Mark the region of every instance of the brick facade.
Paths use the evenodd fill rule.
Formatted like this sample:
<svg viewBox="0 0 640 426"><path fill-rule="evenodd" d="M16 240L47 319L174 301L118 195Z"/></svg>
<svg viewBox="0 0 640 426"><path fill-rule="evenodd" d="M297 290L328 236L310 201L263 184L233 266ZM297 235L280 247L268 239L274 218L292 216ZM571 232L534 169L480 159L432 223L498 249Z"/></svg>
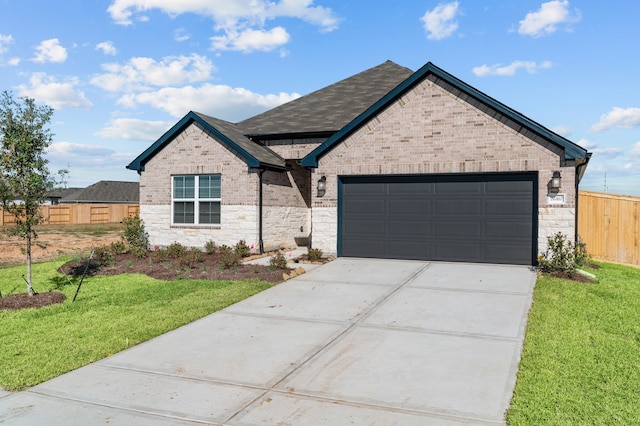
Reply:
<svg viewBox="0 0 640 426"><path fill-rule="evenodd" d="M327 190L322 199L313 194L311 207L322 209L322 224L315 222L317 214L313 213L314 246L322 242L321 250L335 255L337 244L337 198L338 176L357 175L394 175L537 171L539 182L538 194L540 215L547 217L547 209L564 218L575 215L575 172L572 164L563 164L560 158L561 151L515 130L512 123L499 121L484 111L451 93L436 81L427 78L323 156L313 174L312 182L323 176L327 176ZM574 225L563 219L560 224L552 221L541 221L539 239L546 248L546 236L560 230L573 237ZM556 169L562 173L562 187L565 203L549 205L547 184ZM334 238L316 237L320 233L331 232Z"/></svg>

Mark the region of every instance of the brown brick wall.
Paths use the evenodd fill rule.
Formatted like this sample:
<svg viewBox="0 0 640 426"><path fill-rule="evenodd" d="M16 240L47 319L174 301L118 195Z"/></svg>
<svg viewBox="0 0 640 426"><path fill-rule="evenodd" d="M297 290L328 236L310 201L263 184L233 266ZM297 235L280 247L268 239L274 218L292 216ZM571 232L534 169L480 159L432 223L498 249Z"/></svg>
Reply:
<svg viewBox="0 0 640 426"><path fill-rule="evenodd" d="M194 123L179 135L149 161L140 177L140 204L145 205L169 205L171 201L171 176L178 174L221 174L222 205L258 205L258 176L254 173L249 173L246 163L233 152L230 147L217 140L199 125Z"/></svg>
<svg viewBox="0 0 640 426"><path fill-rule="evenodd" d="M567 203L559 207L574 207L574 170L573 166L561 167L560 150L532 135L533 139L516 132L512 123L504 124L471 104L455 96L435 82L426 79L320 159L319 164L312 177L313 182L324 174L328 180L326 195L322 198L313 197L313 207L332 207L337 205L337 175L417 174L470 173L532 171L539 171L539 207L545 207L547 200L547 184L554 170L560 170L563 178L562 192L566 194Z"/></svg>

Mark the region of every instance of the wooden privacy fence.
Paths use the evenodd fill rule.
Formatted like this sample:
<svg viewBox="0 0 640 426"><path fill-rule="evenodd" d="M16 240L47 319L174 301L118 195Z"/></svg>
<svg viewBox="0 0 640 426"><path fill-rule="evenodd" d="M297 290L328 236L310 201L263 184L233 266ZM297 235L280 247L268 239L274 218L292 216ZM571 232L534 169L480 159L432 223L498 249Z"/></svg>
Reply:
<svg viewBox="0 0 640 426"><path fill-rule="evenodd" d="M115 223L120 222L125 218L139 214L139 204L60 204L58 205L45 205L41 206L45 224L82 224ZM0 226L7 225L15 224L15 217L5 211L0 211Z"/></svg>
<svg viewBox="0 0 640 426"><path fill-rule="evenodd" d="M634 197L586 191L579 191L578 218L578 232L590 255L597 259L636 265L640 265L640 197Z"/></svg>

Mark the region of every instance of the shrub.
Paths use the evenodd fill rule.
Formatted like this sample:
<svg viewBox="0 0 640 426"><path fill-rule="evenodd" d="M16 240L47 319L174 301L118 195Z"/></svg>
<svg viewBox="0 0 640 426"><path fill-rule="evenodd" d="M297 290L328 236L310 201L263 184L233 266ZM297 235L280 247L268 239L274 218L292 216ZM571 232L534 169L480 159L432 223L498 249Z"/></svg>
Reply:
<svg viewBox="0 0 640 426"><path fill-rule="evenodd" d="M200 250L196 248L190 248L180 257L179 262L180 266L185 267L192 268L196 266L200 263L204 262L205 258L205 254Z"/></svg>
<svg viewBox="0 0 640 426"><path fill-rule="evenodd" d="M322 250L315 248L310 248L308 251L308 258L313 261L322 258L323 253Z"/></svg>
<svg viewBox="0 0 640 426"><path fill-rule="evenodd" d="M235 246L235 252L242 257L246 257L250 255L250 248L246 243L244 240L240 240Z"/></svg>
<svg viewBox="0 0 640 426"><path fill-rule="evenodd" d="M104 265L113 266L115 263L115 253L112 251L110 246L100 246L93 249L94 254L94 258L100 265Z"/></svg>
<svg viewBox="0 0 640 426"><path fill-rule="evenodd" d="M269 263L271 267L279 269L287 269L287 261L285 257L282 252L278 252L271 256Z"/></svg>
<svg viewBox="0 0 640 426"><path fill-rule="evenodd" d="M543 272L564 272L571 276L577 268L585 262L587 258L585 244L580 244L576 245L560 232L559 232L547 238L548 248L539 258L540 266Z"/></svg>
<svg viewBox="0 0 640 426"><path fill-rule="evenodd" d="M148 233L144 230L144 222L138 215L125 218L122 222L125 228L122 235L124 240L128 243L130 247L141 249L147 251L149 247Z"/></svg>
<svg viewBox="0 0 640 426"><path fill-rule="evenodd" d="M210 254L214 254L216 251L216 243L212 240L210 240L205 243L205 249L206 253Z"/></svg>
<svg viewBox="0 0 640 426"><path fill-rule="evenodd" d="M226 245L223 245L219 247L220 263L222 268L228 268L240 265L240 263L242 256L239 254L232 248Z"/></svg>
<svg viewBox="0 0 640 426"><path fill-rule="evenodd" d="M174 242L165 249L166 251L167 257L171 259L176 259L182 256L186 251L186 247L181 244L177 242Z"/></svg>

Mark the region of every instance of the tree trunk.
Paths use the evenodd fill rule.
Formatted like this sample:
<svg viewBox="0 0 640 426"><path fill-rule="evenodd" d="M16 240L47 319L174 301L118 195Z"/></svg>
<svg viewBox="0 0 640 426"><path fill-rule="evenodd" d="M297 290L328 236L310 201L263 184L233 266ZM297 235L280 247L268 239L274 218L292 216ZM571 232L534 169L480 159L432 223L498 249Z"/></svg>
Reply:
<svg viewBox="0 0 640 426"><path fill-rule="evenodd" d="M27 279L26 277L27 285L27 291L30 297L34 295L32 284L31 251L31 236L30 232L27 232L26 241L27 273Z"/></svg>

